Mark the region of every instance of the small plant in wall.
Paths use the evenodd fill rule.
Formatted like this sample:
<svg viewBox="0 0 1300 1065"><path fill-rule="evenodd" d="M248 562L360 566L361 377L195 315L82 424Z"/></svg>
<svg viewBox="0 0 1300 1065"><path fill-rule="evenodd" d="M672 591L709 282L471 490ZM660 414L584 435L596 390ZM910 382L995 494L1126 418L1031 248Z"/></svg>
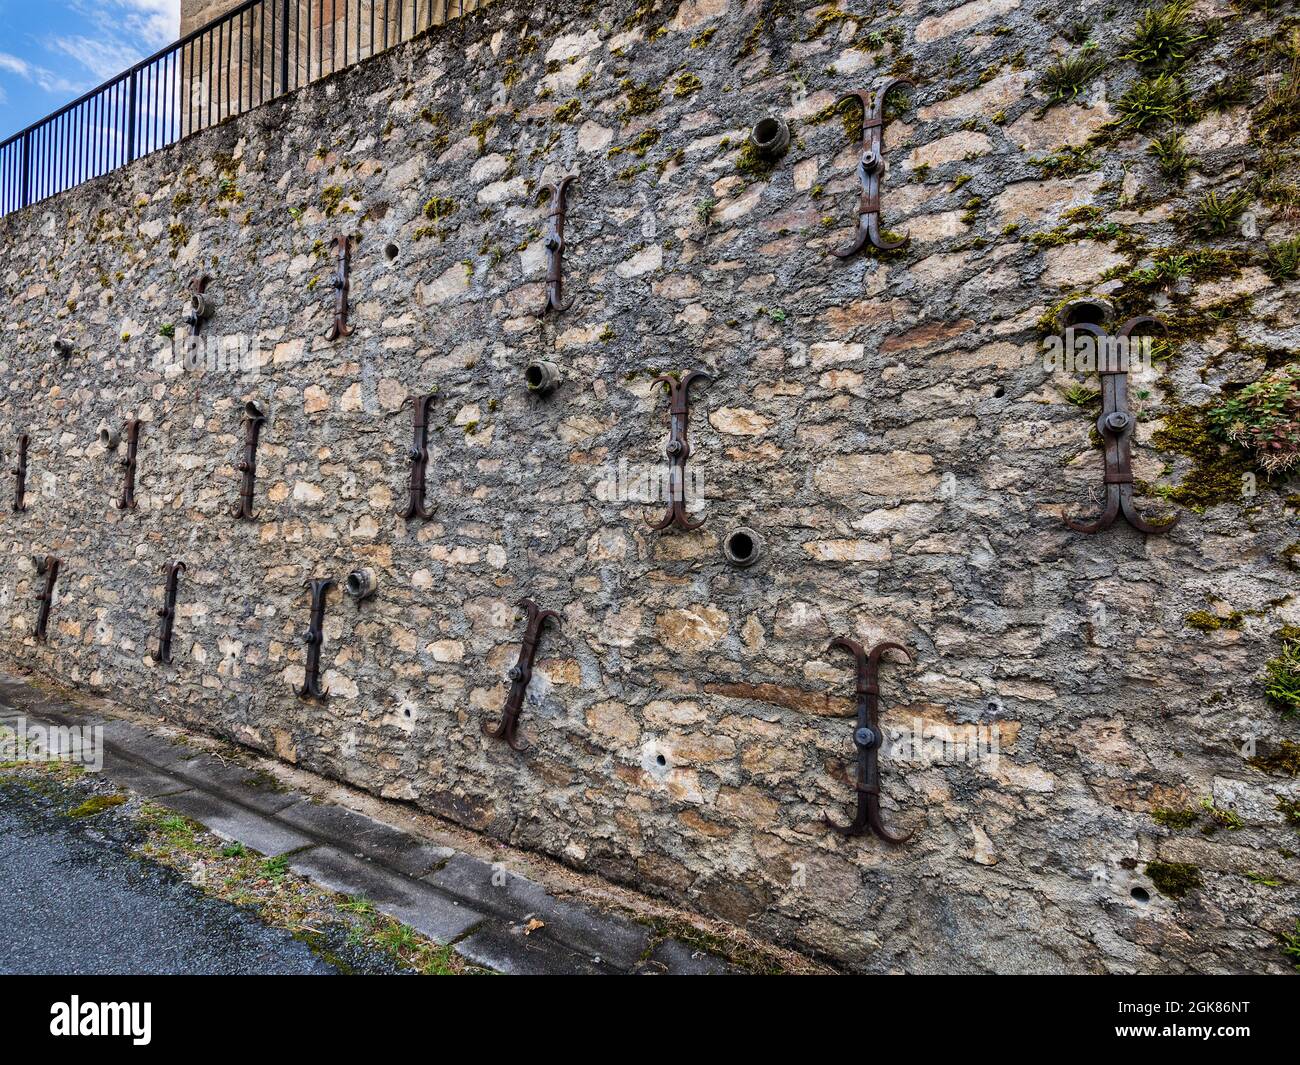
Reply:
<svg viewBox="0 0 1300 1065"><path fill-rule="evenodd" d="M1274 281L1296 280L1300 275L1300 235L1271 245L1266 253L1265 268Z"/></svg>
<svg viewBox="0 0 1300 1065"><path fill-rule="evenodd" d="M1120 125L1132 131L1142 131L1166 122L1177 121L1185 115L1187 104L1187 90L1182 80L1173 74L1163 73L1156 76L1142 79L1133 85L1121 96L1116 106L1120 116Z"/></svg>
<svg viewBox="0 0 1300 1065"><path fill-rule="evenodd" d="M1266 696L1281 712L1284 719L1300 714L1300 627L1286 626L1278 633L1282 644L1280 654L1266 662L1264 680Z"/></svg>
<svg viewBox="0 0 1300 1065"><path fill-rule="evenodd" d="M1161 5L1147 8L1136 23L1126 43L1127 51L1120 57L1149 66L1170 66L1180 63L1190 55L1193 45L1206 38L1191 25L1190 19L1192 0L1171 0Z"/></svg>
<svg viewBox="0 0 1300 1065"><path fill-rule="evenodd" d="M1244 190L1237 190L1230 193L1221 193L1216 190L1211 190L1191 209L1189 217L1196 228L1209 235L1218 236L1226 234L1249 205L1250 195Z"/></svg>
<svg viewBox="0 0 1300 1065"><path fill-rule="evenodd" d="M1300 973L1300 918L1297 917L1294 932L1285 932L1281 934L1282 952L1293 965L1296 971Z"/></svg>
<svg viewBox="0 0 1300 1065"><path fill-rule="evenodd" d="M1282 473L1300 464L1300 364L1292 364L1274 370L1227 398L1210 412L1211 424L1219 435L1253 452L1259 465L1270 474Z"/></svg>
<svg viewBox="0 0 1300 1065"><path fill-rule="evenodd" d="M1039 80L1039 87L1047 96L1046 108L1058 102L1077 97L1105 68L1107 61L1091 46L1075 54L1058 58L1044 70Z"/></svg>
<svg viewBox="0 0 1300 1065"><path fill-rule="evenodd" d="M1176 185L1182 185L1185 181L1192 164L1191 156L1186 152L1184 136L1176 130L1155 139L1148 148L1148 152L1156 161L1160 174L1167 180Z"/></svg>

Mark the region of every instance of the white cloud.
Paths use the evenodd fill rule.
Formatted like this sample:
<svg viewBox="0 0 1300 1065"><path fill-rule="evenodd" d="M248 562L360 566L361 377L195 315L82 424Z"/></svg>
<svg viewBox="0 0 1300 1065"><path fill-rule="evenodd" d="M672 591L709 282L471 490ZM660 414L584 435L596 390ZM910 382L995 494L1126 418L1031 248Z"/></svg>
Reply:
<svg viewBox="0 0 1300 1065"><path fill-rule="evenodd" d="M117 0L118 4L127 9L127 24L156 50L177 39L180 25L180 0Z"/></svg>
<svg viewBox="0 0 1300 1065"><path fill-rule="evenodd" d="M98 81L107 81L149 54L161 49L179 37L180 0L72 0L72 7L82 19L86 33L54 37L46 42L51 50L65 54L83 67Z"/></svg>
<svg viewBox="0 0 1300 1065"><path fill-rule="evenodd" d="M98 81L106 81L130 67L142 57L142 52L125 42L90 38L82 36L54 38L50 43L51 47L67 55L91 72Z"/></svg>
<svg viewBox="0 0 1300 1065"><path fill-rule="evenodd" d="M38 86L45 91L59 93L80 92L82 87L42 67L36 66L21 58L5 53L0 53L0 70L14 74Z"/></svg>

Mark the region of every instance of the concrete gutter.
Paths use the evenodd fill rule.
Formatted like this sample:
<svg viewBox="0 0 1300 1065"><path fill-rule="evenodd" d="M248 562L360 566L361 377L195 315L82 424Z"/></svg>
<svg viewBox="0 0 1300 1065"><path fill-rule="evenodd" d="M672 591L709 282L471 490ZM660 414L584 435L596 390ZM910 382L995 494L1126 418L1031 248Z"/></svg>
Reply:
<svg viewBox="0 0 1300 1065"><path fill-rule="evenodd" d="M290 869L328 890L367 897L377 908L440 944L449 944L469 962L508 974L719 974L738 971L725 960L671 938L654 943L650 928L623 916L556 897L538 883L456 848L435 844L369 816L286 789L262 773L161 736L130 722L78 706L0 673L0 726L26 717L28 724L103 727L105 779L199 822L214 833L270 857L286 855Z"/></svg>

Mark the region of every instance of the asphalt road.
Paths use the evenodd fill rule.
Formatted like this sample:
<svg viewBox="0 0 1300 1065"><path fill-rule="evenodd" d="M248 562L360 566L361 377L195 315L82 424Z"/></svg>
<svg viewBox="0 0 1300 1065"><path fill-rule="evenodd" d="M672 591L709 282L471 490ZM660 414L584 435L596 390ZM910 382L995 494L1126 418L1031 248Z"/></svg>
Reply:
<svg viewBox="0 0 1300 1065"><path fill-rule="evenodd" d="M132 829L117 818L101 816L84 822L71 820L38 795L21 787L0 785L0 974L114 975L119 974L331 974L337 971L286 931L267 926L239 907L208 897L160 865L131 857Z"/></svg>

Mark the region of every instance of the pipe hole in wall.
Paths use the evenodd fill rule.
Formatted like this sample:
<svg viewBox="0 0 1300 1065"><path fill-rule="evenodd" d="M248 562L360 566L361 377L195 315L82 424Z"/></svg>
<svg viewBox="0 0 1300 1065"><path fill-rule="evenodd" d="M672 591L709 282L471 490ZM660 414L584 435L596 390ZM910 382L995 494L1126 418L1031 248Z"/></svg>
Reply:
<svg viewBox="0 0 1300 1065"><path fill-rule="evenodd" d="M762 554L762 540L754 530L746 527L741 527L728 532L723 541L723 550L726 561L731 565L738 568L745 568L754 564Z"/></svg>
<svg viewBox="0 0 1300 1065"><path fill-rule="evenodd" d="M997 386L994 390L993 394L995 398L1003 398L1005 395L1005 388L1002 386Z"/></svg>
<svg viewBox="0 0 1300 1065"><path fill-rule="evenodd" d="M750 139L755 149L766 158L772 159L784 153L788 148L790 140L789 128L783 121L775 117L770 116L757 122L751 130Z"/></svg>
<svg viewBox="0 0 1300 1065"><path fill-rule="evenodd" d="M345 586L346 593L360 602L374 595L377 589L377 577L372 569L359 569L349 573L346 579Z"/></svg>
<svg viewBox="0 0 1300 1065"><path fill-rule="evenodd" d="M656 763L660 766L666 766L667 762L666 757L662 754L656 755Z"/></svg>
<svg viewBox="0 0 1300 1065"><path fill-rule="evenodd" d="M1147 903L1150 899L1150 895L1143 887L1135 887L1131 889L1130 896L1139 903Z"/></svg>
<svg viewBox="0 0 1300 1065"><path fill-rule="evenodd" d="M1104 328L1109 326L1114 316L1113 308L1107 300L1099 299L1082 299L1073 301L1062 308L1058 315L1058 325L1061 330L1080 325L1093 325Z"/></svg>
<svg viewBox="0 0 1300 1065"><path fill-rule="evenodd" d="M385 246L384 253L389 262L397 259L401 251L396 243L389 243Z"/></svg>
<svg viewBox="0 0 1300 1065"><path fill-rule="evenodd" d="M555 364L545 361L534 361L525 368L525 383L528 390L539 395L546 395L553 391L560 382L561 376L558 368Z"/></svg>

